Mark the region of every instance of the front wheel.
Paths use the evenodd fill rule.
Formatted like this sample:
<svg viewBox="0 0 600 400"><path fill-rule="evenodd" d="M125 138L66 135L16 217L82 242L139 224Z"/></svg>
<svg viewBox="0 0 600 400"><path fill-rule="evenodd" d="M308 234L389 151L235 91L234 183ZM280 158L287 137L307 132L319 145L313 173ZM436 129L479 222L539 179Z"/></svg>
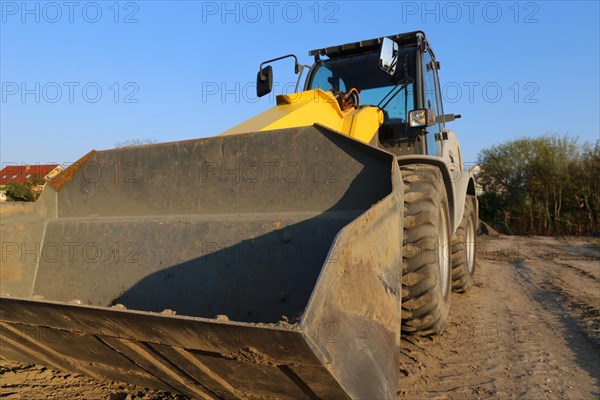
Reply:
<svg viewBox="0 0 600 400"><path fill-rule="evenodd" d="M403 290L402 309L402 333L424 335L441 334L444 330L449 310L451 286L450 242L450 227L447 195L441 173L436 167L418 164L402 167L405 192L404 241L403 252L403 271L402 286Z"/></svg>

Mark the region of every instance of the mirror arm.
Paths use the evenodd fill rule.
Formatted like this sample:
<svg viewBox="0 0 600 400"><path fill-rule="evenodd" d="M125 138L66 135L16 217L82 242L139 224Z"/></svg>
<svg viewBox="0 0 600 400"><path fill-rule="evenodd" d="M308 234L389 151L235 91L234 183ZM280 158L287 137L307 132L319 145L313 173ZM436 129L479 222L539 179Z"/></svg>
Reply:
<svg viewBox="0 0 600 400"><path fill-rule="evenodd" d="M259 68L260 70L260 80L264 82L267 78L263 73L263 65L269 63L283 59L292 57L294 58L295 66L294 64L295 70L295 74L299 74L300 68L297 58L294 54L290 54L283 56L265 61L261 63Z"/></svg>
<svg viewBox="0 0 600 400"><path fill-rule="evenodd" d="M297 93L302 77L304 69L306 68L310 69L310 66L304 65L299 65L299 76L297 80L294 92Z"/></svg>

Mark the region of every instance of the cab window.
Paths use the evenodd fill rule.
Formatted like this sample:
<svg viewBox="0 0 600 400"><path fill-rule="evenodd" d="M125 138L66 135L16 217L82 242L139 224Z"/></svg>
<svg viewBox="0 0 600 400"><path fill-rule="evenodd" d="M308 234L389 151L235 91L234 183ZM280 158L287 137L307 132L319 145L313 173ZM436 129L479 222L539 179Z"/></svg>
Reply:
<svg viewBox="0 0 600 400"><path fill-rule="evenodd" d="M310 89L320 89L324 91L334 90L337 91L346 91L346 87L344 82L338 74L334 74L332 70L325 65L321 65L316 71L313 75Z"/></svg>
<svg viewBox="0 0 600 400"><path fill-rule="evenodd" d="M437 117L442 114L441 107L441 103L438 104L438 91L435 66L430 53L428 52L422 52L422 69L423 85L424 103L422 107L432 109ZM440 143L436 139L436 134L441 131L439 123L427 128L426 143L427 141L427 154L439 156L441 152Z"/></svg>

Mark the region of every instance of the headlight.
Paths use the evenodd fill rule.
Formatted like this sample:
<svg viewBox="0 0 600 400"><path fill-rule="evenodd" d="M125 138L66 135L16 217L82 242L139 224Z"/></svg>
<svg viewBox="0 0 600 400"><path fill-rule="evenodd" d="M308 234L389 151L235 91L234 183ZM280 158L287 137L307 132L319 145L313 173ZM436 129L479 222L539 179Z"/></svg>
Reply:
<svg viewBox="0 0 600 400"><path fill-rule="evenodd" d="M431 109L420 109L416 110L409 111L409 127L416 127L431 126L435 124L435 112Z"/></svg>

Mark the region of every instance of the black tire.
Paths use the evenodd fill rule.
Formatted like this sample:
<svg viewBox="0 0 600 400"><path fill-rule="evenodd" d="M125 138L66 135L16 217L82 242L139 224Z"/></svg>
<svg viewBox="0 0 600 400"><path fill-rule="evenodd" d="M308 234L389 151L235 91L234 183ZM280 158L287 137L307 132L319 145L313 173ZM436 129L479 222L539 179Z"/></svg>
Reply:
<svg viewBox="0 0 600 400"><path fill-rule="evenodd" d="M427 165L416 164L402 167L405 194L404 199L405 205L403 255L402 300L402 334L416 334L424 336L443 333L449 312L451 287L450 238L450 224L447 195L441 173L438 168Z"/></svg>
<svg viewBox="0 0 600 400"><path fill-rule="evenodd" d="M452 286L454 291L464 293L468 291L473 284L476 267L476 237L477 217L475 209L475 200L473 196L468 195L465 202L465 208L463 217L460 224L457 229L452 241Z"/></svg>

